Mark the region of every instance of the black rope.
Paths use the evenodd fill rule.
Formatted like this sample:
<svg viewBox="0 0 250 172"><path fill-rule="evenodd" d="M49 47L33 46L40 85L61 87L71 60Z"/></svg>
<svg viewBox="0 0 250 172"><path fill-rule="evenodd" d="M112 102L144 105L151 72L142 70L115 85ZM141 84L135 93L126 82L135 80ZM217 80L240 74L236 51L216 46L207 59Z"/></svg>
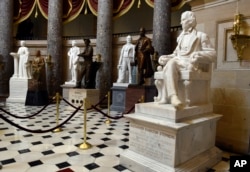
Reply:
<svg viewBox="0 0 250 172"><path fill-rule="evenodd" d="M49 105L50 105L51 102L49 103L40 109L40 110L33 114L29 116L24 116L24 117L13 114L12 114L4 109L2 108L0 108L0 110L9 115L16 118L20 119L24 119L31 118L39 114Z"/></svg>
<svg viewBox="0 0 250 172"><path fill-rule="evenodd" d="M31 130L21 126L13 122L5 117L1 114L0 113L0 118L1 118L8 123L16 127L17 128L18 128L27 132L36 133L44 133L49 132L61 127L62 126L66 123L78 112L81 107L80 105L65 121L58 125L50 129L44 130L39 129L35 130Z"/></svg>

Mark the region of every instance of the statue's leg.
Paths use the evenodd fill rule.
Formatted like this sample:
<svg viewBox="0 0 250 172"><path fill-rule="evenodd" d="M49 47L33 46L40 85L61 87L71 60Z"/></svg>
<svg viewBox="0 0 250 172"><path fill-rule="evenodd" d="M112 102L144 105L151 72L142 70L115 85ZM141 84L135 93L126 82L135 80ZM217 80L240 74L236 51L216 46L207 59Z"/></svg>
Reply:
<svg viewBox="0 0 250 172"><path fill-rule="evenodd" d="M158 79L155 80L155 85L157 89L158 95L154 97L154 101L156 102L160 101L160 100L162 96L162 88L161 84L162 86L162 81Z"/></svg>

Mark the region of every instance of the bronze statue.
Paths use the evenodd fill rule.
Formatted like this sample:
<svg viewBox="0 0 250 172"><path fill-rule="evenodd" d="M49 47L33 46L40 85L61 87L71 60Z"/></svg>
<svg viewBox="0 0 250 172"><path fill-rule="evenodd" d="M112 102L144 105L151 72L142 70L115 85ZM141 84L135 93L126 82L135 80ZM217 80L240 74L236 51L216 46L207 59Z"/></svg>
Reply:
<svg viewBox="0 0 250 172"><path fill-rule="evenodd" d="M88 39L84 39L85 47L84 51L77 56L79 56L84 58L84 61L81 67L80 74L79 73L79 78L76 84L77 84L76 86L77 88L81 88L81 86L82 78L85 77L84 80L84 88L91 88L90 81L91 77L90 79L91 68L93 61L92 57L93 55L93 48L90 44L90 40Z"/></svg>
<svg viewBox="0 0 250 172"><path fill-rule="evenodd" d="M149 38L145 36L145 28L141 27L140 30L140 37L137 42L135 48L135 53L136 51L135 58L135 65L138 65L139 81L138 85L142 85L145 83L145 79L153 76L154 72L152 65L151 59L151 55L153 55L154 51L154 49Z"/></svg>

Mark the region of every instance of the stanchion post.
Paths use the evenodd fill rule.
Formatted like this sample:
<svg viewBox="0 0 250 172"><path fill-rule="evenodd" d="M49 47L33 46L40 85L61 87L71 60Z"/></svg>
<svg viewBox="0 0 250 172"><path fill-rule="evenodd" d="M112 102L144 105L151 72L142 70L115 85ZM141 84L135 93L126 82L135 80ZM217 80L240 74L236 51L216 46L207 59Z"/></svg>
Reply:
<svg viewBox="0 0 250 172"><path fill-rule="evenodd" d="M84 136L84 141L79 147L79 148L84 150L88 149L92 147L92 145L87 142L87 110L86 101L86 97L83 101L84 105L84 132L83 130Z"/></svg>
<svg viewBox="0 0 250 172"><path fill-rule="evenodd" d="M139 98L140 103L144 103L145 101L145 99L143 95L142 95L140 99Z"/></svg>
<svg viewBox="0 0 250 172"><path fill-rule="evenodd" d="M110 93L109 91L107 95L108 99L108 112L107 113L109 117L110 115ZM106 124L110 124L112 121L111 122L110 118L106 119L105 122Z"/></svg>
<svg viewBox="0 0 250 172"><path fill-rule="evenodd" d="M60 99L60 95L57 91L56 96L56 121L57 127L59 124L59 107ZM55 129L54 128L53 132L60 132L63 130L59 127Z"/></svg>

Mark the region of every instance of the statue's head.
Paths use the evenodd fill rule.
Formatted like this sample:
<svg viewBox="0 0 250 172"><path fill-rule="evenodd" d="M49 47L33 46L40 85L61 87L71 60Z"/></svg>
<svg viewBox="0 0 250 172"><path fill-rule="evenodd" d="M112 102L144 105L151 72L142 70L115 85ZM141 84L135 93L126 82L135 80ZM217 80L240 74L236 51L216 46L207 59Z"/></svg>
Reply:
<svg viewBox="0 0 250 172"><path fill-rule="evenodd" d="M132 38L129 34L126 39L127 43L131 43L132 42Z"/></svg>
<svg viewBox="0 0 250 172"><path fill-rule="evenodd" d="M85 45L89 45L90 43L90 39L84 39L84 41Z"/></svg>
<svg viewBox="0 0 250 172"><path fill-rule="evenodd" d="M145 36L145 32L146 32L144 27L141 27L139 31L140 31L140 36Z"/></svg>
<svg viewBox="0 0 250 172"><path fill-rule="evenodd" d="M39 50L37 50L36 55L36 57L40 57L41 55L41 51Z"/></svg>
<svg viewBox="0 0 250 172"><path fill-rule="evenodd" d="M183 30L185 31L191 28L193 28L191 29L195 28L197 23L196 24L196 19L195 14L191 11L186 11L182 13L181 18L181 22Z"/></svg>
<svg viewBox="0 0 250 172"><path fill-rule="evenodd" d="M72 40L72 46L75 46L76 45L76 41L74 40Z"/></svg>
<svg viewBox="0 0 250 172"><path fill-rule="evenodd" d="M20 44L21 46L25 46L25 41L21 41Z"/></svg>

